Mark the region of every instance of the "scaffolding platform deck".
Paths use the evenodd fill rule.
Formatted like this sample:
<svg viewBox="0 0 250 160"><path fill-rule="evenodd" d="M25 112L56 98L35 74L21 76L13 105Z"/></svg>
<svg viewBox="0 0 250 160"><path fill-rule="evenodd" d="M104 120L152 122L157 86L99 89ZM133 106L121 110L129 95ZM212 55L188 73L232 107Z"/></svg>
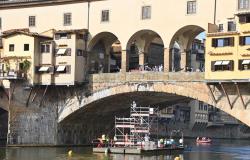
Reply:
<svg viewBox="0 0 250 160"><path fill-rule="evenodd" d="M93 148L93 152L96 153L104 153L108 151L109 153L118 154L170 154L175 153L182 152L184 151L184 147L167 148L163 148L147 149L149 150L144 149L129 147L121 147L123 148L117 147L113 147L109 148Z"/></svg>

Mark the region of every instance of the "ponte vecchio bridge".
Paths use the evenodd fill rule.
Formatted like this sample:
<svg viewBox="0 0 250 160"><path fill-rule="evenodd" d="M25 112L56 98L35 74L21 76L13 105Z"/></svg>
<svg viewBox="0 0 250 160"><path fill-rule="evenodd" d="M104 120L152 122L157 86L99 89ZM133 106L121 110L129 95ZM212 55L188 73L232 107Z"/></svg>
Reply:
<svg viewBox="0 0 250 160"><path fill-rule="evenodd" d="M33 32L41 33L50 29L65 30L84 28L88 30L88 34L84 35L86 42L87 42L85 47L86 65L90 74L87 75L87 87L90 92L83 92L72 96L58 106L57 115L57 121L59 124L73 117L81 118L81 113L86 112L91 112L91 108L98 107L97 112L102 112L102 106L113 106L109 109L116 111L121 107L130 103L133 98L141 103L150 104L158 104L164 102L175 103L186 98L195 99L217 107L227 113L249 126L250 126L250 89L248 80L234 79L223 79L205 80L205 72L185 72L185 68L191 65L187 57L189 51L195 38L202 32L208 32L215 29L213 24L223 24L227 27L228 21L234 22L235 14L242 11L241 4L234 0L226 0L204 1L200 0L192 1L184 0L180 1L172 0L119 0L89 1L81 0L77 1L65 0L49 1L5 2L0 5L0 10L1 26L0 31L4 31L17 28L28 28ZM136 65L144 66L146 62L155 65L163 65L163 72L143 71L136 71ZM180 54L180 60L179 69L174 68L173 50L177 43ZM112 68L112 56L115 56L119 65L120 72L110 73L117 68ZM36 14L36 25L32 27L28 26L28 17ZM63 13L69 13L70 17L70 24L66 25L62 22ZM31 95L27 94L19 98L20 106L25 106L27 99ZM157 59L155 62L152 49L152 45L157 46ZM243 6L243 11L249 10ZM13 19L18 19L18 26L15 20ZM32 106L32 102L28 105Z"/></svg>

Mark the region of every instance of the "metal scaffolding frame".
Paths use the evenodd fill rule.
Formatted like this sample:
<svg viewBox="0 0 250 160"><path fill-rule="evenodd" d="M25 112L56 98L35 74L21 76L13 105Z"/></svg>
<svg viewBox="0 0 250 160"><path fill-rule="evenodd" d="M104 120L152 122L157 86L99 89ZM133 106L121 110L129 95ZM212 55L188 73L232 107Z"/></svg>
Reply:
<svg viewBox="0 0 250 160"><path fill-rule="evenodd" d="M130 108L130 117L128 118L121 118L115 117L115 137L116 137L115 141L115 145L124 146L137 146L142 145L145 136L149 136L151 128L157 117L157 129L158 127L158 108L144 107L138 107L134 101Z"/></svg>

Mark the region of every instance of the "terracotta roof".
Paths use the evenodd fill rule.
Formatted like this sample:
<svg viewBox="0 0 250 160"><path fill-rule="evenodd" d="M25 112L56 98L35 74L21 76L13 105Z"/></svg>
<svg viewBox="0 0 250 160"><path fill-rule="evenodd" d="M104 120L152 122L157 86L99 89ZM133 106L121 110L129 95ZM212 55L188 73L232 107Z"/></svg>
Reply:
<svg viewBox="0 0 250 160"><path fill-rule="evenodd" d="M70 30L58 30L54 32L56 33L81 33L89 31L86 29L72 29Z"/></svg>
<svg viewBox="0 0 250 160"><path fill-rule="evenodd" d="M52 39L52 38L47 36L41 35L37 33L33 32L29 32L29 29L23 28L25 29L15 29L9 30L2 32L2 36L3 38L11 36L17 34L21 34L29 36L37 37L46 38Z"/></svg>

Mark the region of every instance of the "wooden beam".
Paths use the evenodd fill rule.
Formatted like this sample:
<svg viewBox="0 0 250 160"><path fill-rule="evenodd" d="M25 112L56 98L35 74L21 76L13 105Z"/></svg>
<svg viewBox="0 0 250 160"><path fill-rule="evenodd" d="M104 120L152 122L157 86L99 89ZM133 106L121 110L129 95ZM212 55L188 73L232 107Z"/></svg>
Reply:
<svg viewBox="0 0 250 160"><path fill-rule="evenodd" d="M220 83L220 85L223 91L226 96L231 109L233 109L232 103L231 103L228 95L222 83Z"/></svg>
<svg viewBox="0 0 250 160"><path fill-rule="evenodd" d="M244 101L242 95L241 95L239 87L237 83L235 83L236 89L239 97L240 97L242 104L244 107L245 110L247 107L247 106Z"/></svg>
<svg viewBox="0 0 250 160"><path fill-rule="evenodd" d="M217 101L215 97L211 88L209 84L207 84L208 90L209 88L210 93L212 96L212 98L215 104L217 104Z"/></svg>
<svg viewBox="0 0 250 160"><path fill-rule="evenodd" d="M47 85L45 89L41 100L39 105L39 109L41 107L43 100L47 91L49 85Z"/></svg>
<svg viewBox="0 0 250 160"><path fill-rule="evenodd" d="M31 90L30 90L28 98L26 102L26 107L28 107L29 102L33 89L33 87L31 87Z"/></svg>

